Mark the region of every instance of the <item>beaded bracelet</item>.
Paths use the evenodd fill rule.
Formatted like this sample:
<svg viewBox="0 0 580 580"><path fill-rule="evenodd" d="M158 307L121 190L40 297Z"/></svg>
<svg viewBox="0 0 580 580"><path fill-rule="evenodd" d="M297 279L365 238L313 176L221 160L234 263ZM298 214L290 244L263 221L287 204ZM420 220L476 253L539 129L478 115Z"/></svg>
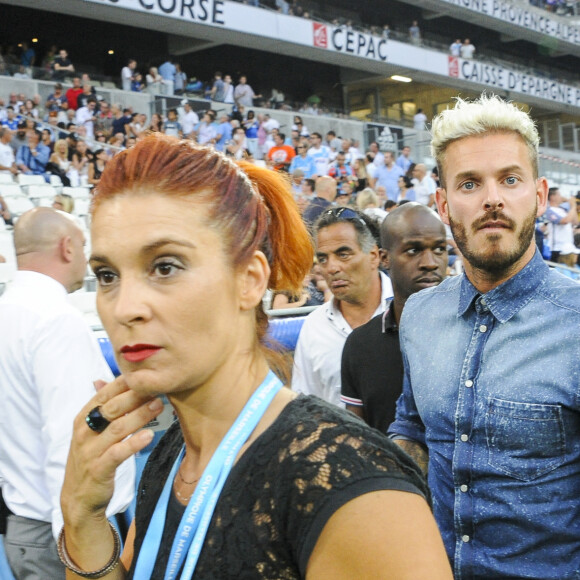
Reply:
<svg viewBox="0 0 580 580"><path fill-rule="evenodd" d="M66 549L65 538L65 530L63 525L58 537L57 546L58 554L61 561L65 567L77 575L84 578L95 579L100 578L108 574L116 568L119 562L121 549L121 541L118 533L115 527L109 522L108 522L113 533L114 541L114 548L112 557L106 565L98 570L91 572L87 572L80 569L76 566L70 557Z"/></svg>

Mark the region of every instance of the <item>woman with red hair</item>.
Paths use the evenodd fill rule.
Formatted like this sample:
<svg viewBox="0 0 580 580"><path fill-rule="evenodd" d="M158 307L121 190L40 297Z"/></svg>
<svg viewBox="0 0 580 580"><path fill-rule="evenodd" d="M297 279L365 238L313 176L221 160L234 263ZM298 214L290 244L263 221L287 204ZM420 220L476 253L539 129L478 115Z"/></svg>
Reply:
<svg viewBox="0 0 580 580"><path fill-rule="evenodd" d="M297 396L283 385L284 371L265 337L267 321L261 302L266 288L299 290L312 262L312 247L287 184L276 172L232 161L212 149L160 135L151 135L115 157L106 167L93 200L91 266L98 280L98 309L123 374L100 390L77 418L62 496L64 523L58 548L69 578L201 578L206 579L273 578L452 578L443 547L427 503L428 491L416 465L384 436L353 417L313 397ZM160 394L167 396L178 417L152 453L141 479L136 512L121 558L119 539L106 519L105 508L112 494L115 467L151 442L153 433L143 427L161 411Z"/></svg>

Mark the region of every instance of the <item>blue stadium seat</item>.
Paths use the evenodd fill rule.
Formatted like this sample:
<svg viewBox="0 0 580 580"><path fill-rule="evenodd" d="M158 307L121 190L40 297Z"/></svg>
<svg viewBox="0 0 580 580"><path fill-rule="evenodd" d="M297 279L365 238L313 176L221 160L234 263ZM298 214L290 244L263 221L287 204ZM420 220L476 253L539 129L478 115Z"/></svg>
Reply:
<svg viewBox="0 0 580 580"><path fill-rule="evenodd" d="M15 580L13 574L12 576L11 570L6 559L5 553L3 545L3 536L0 536L0 580Z"/></svg>
<svg viewBox="0 0 580 580"><path fill-rule="evenodd" d="M101 351L111 370L116 377L120 375L120 371L114 356L113 350L112 346L108 337L99 337L98 340L101 350Z"/></svg>
<svg viewBox="0 0 580 580"><path fill-rule="evenodd" d="M301 315L301 317L277 318L270 318L268 330L268 337L272 339L283 347L294 352L297 342L305 317Z"/></svg>

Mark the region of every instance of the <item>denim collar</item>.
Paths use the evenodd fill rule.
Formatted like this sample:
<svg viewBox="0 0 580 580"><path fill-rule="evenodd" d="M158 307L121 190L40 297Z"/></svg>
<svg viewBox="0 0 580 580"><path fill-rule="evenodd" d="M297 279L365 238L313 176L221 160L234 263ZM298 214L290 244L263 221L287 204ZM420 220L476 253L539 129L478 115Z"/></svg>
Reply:
<svg viewBox="0 0 580 580"><path fill-rule="evenodd" d="M538 288L545 280L549 272L549 268L544 262L537 248L534 256L523 269L500 285L483 295L474 287L464 273L461 283L458 316L463 316L474 301L478 299L481 305L488 308L497 320L501 323L507 322L511 318L532 299Z"/></svg>

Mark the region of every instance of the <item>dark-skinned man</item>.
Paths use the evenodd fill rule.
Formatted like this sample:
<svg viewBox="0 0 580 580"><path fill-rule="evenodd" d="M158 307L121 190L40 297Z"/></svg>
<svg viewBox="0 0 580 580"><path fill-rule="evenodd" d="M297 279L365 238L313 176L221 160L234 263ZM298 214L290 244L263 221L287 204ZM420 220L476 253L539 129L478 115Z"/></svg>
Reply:
<svg viewBox="0 0 580 580"><path fill-rule="evenodd" d="M385 432L395 417L396 402L402 390L404 373L403 362L399 344L398 325L403 308L409 296L425 288L438 285L445 277L447 264L446 235L445 229L440 219L432 210L416 202L410 202L389 213L381 225L381 256L384 267L388 270L393 288L394 296L386 311L355 330L348 336L342 355L341 378L341 400L349 410L361 417L371 426Z"/></svg>

